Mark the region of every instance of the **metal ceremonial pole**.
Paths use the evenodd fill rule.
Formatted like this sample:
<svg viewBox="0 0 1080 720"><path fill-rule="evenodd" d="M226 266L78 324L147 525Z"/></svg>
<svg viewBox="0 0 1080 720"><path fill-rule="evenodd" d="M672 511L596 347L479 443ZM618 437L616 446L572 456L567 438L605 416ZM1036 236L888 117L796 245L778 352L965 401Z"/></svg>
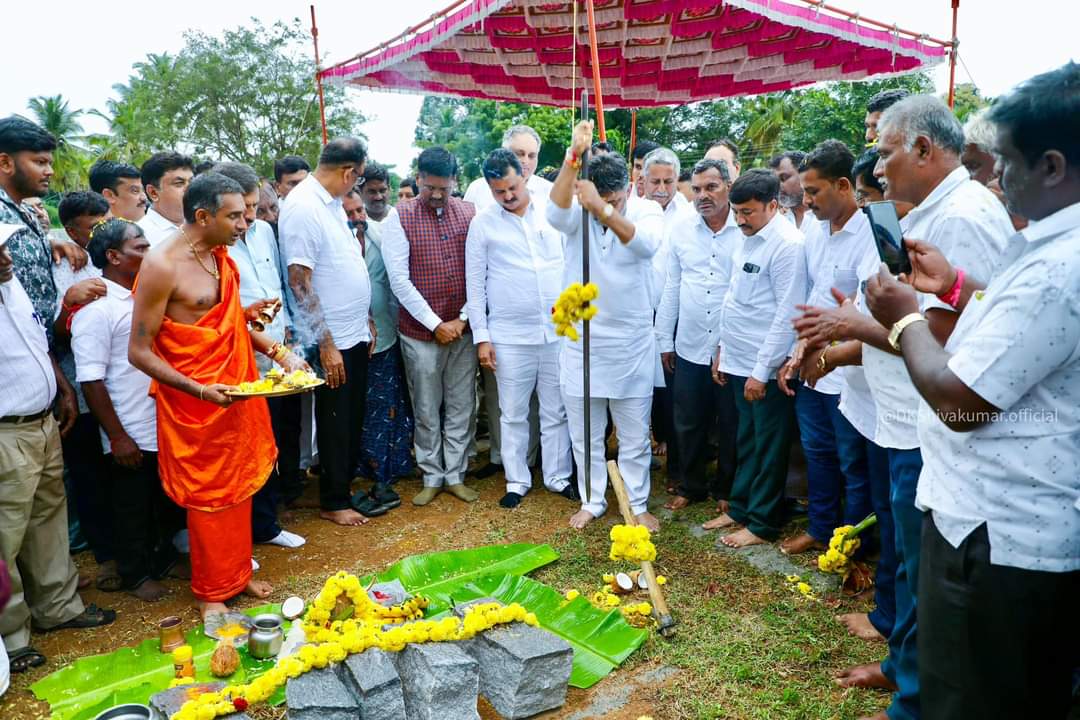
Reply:
<svg viewBox="0 0 1080 720"><path fill-rule="evenodd" d="M325 107L323 87L321 76L321 69L318 46L318 31L315 16L315 7L311 4L310 9L312 24L311 32L313 40L316 69L315 77L318 93L321 125L323 142L325 146L328 142L328 136L325 112Z"/></svg>
<svg viewBox="0 0 1080 720"><path fill-rule="evenodd" d="M584 469L585 503L591 502L591 430L590 355L590 321L584 318L582 336L583 368L584 462ZM582 206L582 284L587 285L590 280L590 217L588 211ZM587 87L583 87L581 101L581 117L583 121L588 119L589 107ZM587 148L581 159L580 178L587 179L588 175L587 170L590 152Z"/></svg>

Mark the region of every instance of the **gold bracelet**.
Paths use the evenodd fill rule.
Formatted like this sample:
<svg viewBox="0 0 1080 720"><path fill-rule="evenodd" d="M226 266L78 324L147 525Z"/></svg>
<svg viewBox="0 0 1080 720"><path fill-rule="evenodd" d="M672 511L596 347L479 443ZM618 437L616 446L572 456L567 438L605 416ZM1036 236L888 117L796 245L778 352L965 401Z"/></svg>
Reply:
<svg viewBox="0 0 1080 720"><path fill-rule="evenodd" d="M203 396L206 386L204 385L200 385L199 399L202 400L204 399Z"/></svg>

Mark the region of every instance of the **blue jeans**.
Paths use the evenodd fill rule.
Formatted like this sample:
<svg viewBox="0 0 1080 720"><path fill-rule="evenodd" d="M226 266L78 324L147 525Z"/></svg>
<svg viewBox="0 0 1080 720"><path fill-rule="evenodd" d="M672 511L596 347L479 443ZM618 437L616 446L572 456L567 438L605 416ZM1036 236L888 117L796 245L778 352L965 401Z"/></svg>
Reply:
<svg viewBox="0 0 1080 720"><path fill-rule="evenodd" d="M922 465L921 452L918 448L910 450L888 449L891 484L892 515L895 527L897 569L895 586L896 604L896 618L888 642L888 655L882 663L882 672L899 687L886 713L893 720L907 720L920 717L917 641L917 609L916 605L923 513L914 506L918 480Z"/></svg>
<svg viewBox="0 0 1080 720"><path fill-rule="evenodd" d="M896 613L895 588L896 562L895 533L890 500L890 476L888 451L861 435L846 419L841 416L842 422L836 424L835 433L840 466L849 479L853 473L852 468L863 468L868 479L871 505L877 519L877 528L880 539L880 552L875 574L875 609L869 613L869 621L883 637L888 638L892 630ZM868 530L863 536L872 535Z"/></svg>
<svg viewBox="0 0 1080 720"><path fill-rule="evenodd" d="M866 517L871 511L870 490L865 454L849 442L847 456L842 459L839 452L837 428L845 426L858 435L839 411L839 395L829 395L801 385L797 390L795 404L802 445L807 463L809 533L814 539L827 544L835 528L845 524L854 525Z"/></svg>

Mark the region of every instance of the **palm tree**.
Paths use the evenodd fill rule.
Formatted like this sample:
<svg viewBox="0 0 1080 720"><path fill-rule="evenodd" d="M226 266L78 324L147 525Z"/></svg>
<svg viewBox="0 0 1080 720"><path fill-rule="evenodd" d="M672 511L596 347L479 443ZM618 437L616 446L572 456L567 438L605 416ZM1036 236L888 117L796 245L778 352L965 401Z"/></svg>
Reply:
<svg viewBox="0 0 1080 720"><path fill-rule="evenodd" d="M753 155L758 156L768 154L774 154L783 131L793 120L797 106L794 94L788 91L761 96L752 101L750 112L753 118L744 135L753 145Z"/></svg>
<svg viewBox="0 0 1080 720"><path fill-rule="evenodd" d="M86 181L87 161L87 153L79 143L83 139L83 128L78 118L85 112L80 109L71 109L68 102L60 94L53 96L39 96L29 100L28 107L34 115L39 125L52 134L57 142L57 149L54 153L54 183L57 190L69 190L84 186Z"/></svg>

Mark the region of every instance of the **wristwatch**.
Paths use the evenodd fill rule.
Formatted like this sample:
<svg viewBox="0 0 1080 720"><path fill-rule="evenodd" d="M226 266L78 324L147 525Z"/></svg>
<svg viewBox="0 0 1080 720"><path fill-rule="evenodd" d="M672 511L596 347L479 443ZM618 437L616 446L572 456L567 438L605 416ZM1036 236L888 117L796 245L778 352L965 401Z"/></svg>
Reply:
<svg viewBox="0 0 1080 720"><path fill-rule="evenodd" d="M601 213L601 219L606 222L614 213L614 208L611 203L607 203Z"/></svg>
<svg viewBox="0 0 1080 720"><path fill-rule="evenodd" d="M910 313L902 318L893 325L888 335L888 341L893 349L899 351L900 349L899 343L902 332L909 326L918 322L926 322L926 317L920 313Z"/></svg>
<svg viewBox="0 0 1080 720"><path fill-rule="evenodd" d="M458 318L461 322L466 323L468 322L468 317L465 311L461 311Z"/></svg>

